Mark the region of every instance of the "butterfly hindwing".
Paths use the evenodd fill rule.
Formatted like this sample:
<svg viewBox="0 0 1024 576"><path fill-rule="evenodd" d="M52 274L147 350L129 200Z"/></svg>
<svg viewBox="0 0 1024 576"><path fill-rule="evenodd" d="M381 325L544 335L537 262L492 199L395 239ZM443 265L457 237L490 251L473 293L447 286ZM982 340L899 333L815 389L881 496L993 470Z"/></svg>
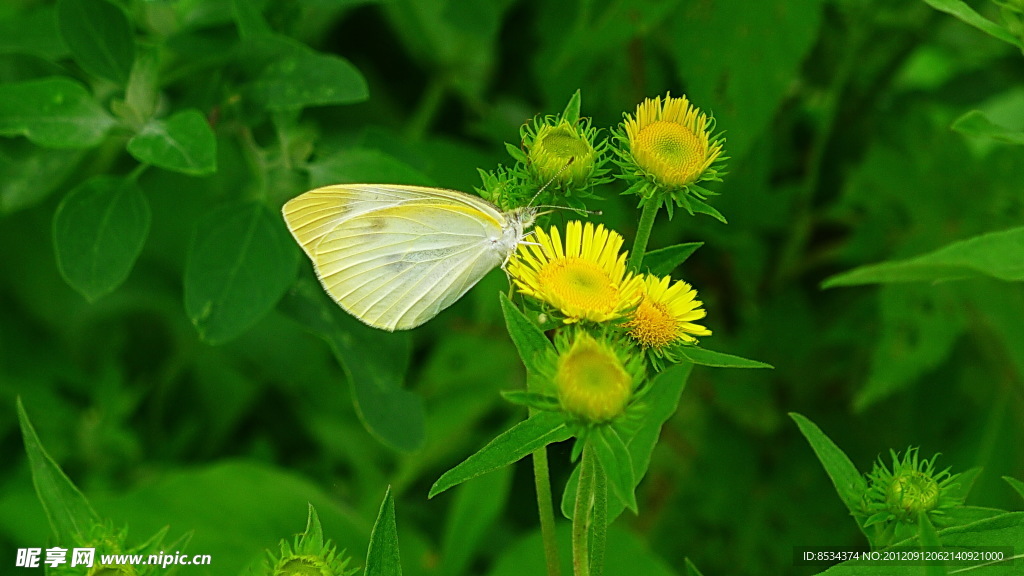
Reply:
<svg viewBox="0 0 1024 576"><path fill-rule="evenodd" d="M425 322L457 300L491 270L500 265L505 257L492 240L501 237L503 222L460 202L450 202L435 198L420 198L405 203L367 211L343 220L322 236L313 249L312 258L323 287L344 309L371 326L389 330L413 328Z"/></svg>

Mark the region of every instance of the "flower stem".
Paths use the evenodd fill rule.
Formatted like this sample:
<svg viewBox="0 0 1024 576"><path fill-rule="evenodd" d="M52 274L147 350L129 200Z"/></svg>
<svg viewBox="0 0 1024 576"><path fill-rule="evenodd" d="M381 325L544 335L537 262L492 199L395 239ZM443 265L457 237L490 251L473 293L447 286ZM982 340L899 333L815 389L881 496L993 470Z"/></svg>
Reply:
<svg viewBox="0 0 1024 576"><path fill-rule="evenodd" d="M633 246L629 259L629 268L635 272L639 272L656 216L661 206L661 199L649 199L644 204Z"/></svg>
<svg viewBox="0 0 1024 576"><path fill-rule="evenodd" d="M556 536L552 497L549 474L546 446L539 449L533 453L534 476L537 495L538 508L548 576L561 576Z"/></svg>
<svg viewBox="0 0 1024 576"><path fill-rule="evenodd" d="M595 459L594 464L595 477L594 482L595 489L594 496L594 508L591 533L591 550L590 554L591 576L602 576L603 572L608 523L607 514L607 478L599 461Z"/></svg>
<svg viewBox="0 0 1024 576"><path fill-rule="evenodd" d="M592 450L588 444L584 449L580 465L580 472L573 518L572 531L574 576L591 576L589 546L591 511L593 507L595 482L594 465Z"/></svg>

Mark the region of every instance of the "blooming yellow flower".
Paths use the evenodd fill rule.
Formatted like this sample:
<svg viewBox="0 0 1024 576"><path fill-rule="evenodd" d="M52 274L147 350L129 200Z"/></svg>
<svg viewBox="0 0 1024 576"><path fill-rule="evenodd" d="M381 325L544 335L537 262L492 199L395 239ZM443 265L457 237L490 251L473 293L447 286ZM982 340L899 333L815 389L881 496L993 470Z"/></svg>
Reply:
<svg viewBox="0 0 1024 576"><path fill-rule="evenodd" d="M662 278L652 275L646 275L643 286L644 295L638 306L633 310L624 326L628 331L628 335L645 349L651 348L657 351L679 343L696 343L696 336L709 336L712 332L706 328L693 322L706 316L706 311L701 308L703 302L696 300L697 292L687 283L683 281L671 282L671 278L667 276Z"/></svg>
<svg viewBox="0 0 1024 576"><path fill-rule="evenodd" d="M564 246L557 228L552 227L549 234L538 228L519 246L507 269L514 282L524 294L545 302L560 310L566 316L565 323L583 320L601 322L617 318L637 303L641 295L642 279L626 271L626 253L619 251L623 242L622 236L599 225L572 220L567 225Z"/></svg>
<svg viewBox="0 0 1024 576"><path fill-rule="evenodd" d="M605 342L599 341L583 331L577 333L571 345L558 355L553 381L562 410L593 423L605 422L621 414L625 409L631 396L635 379L613 347Z"/></svg>
<svg viewBox="0 0 1024 576"><path fill-rule="evenodd" d="M638 106L634 115L628 116L624 122L626 144L628 148L627 163L631 163L650 180L663 187L674 190L680 189L701 181L717 179L717 171L712 166L721 159L723 148L723 139L713 136L714 120L692 105L685 96L674 98L667 94L664 100L659 96L653 99L648 98Z"/></svg>

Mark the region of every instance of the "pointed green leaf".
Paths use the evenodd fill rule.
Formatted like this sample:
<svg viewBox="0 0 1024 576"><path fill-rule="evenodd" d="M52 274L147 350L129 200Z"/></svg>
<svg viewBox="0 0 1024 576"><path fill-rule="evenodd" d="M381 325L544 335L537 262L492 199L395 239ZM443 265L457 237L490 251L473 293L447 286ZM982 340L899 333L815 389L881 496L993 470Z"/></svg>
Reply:
<svg viewBox="0 0 1024 576"><path fill-rule="evenodd" d="M165 120L151 120L127 144L128 151L141 162L148 163L169 170L192 175L204 175L216 171L216 140L214 134L202 113L194 109L186 109L175 114Z"/></svg>
<svg viewBox="0 0 1024 576"><path fill-rule="evenodd" d="M362 75L349 61L337 56L321 54L310 51L300 51L280 58L267 67L255 84L254 89L268 110L277 111L299 110L306 107L315 106L350 104L367 100L369 96L367 83Z"/></svg>
<svg viewBox="0 0 1024 576"><path fill-rule="evenodd" d="M712 206L701 200L691 196L687 197L689 211L693 213L701 213L711 216L725 225L729 223L724 216L716 209Z"/></svg>
<svg viewBox="0 0 1024 576"><path fill-rule="evenodd" d="M594 429L587 441L590 442L605 474L611 493L623 504L636 514L638 510L635 495L635 489L636 483L634 479L633 466L629 452L622 439L612 426L602 426Z"/></svg>
<svg viewBox="0 0 1024 576"><path fill-rule="evenodd" d="M394 502L389 485L371 534L367 554L364 576L401 576L402 571L394 507Z"/></svg>
<svg viewBox="0 0 1024 576"><path fill-rule="evenodd" d="M647 268L650 274L658 276L663 276L668 275L680 265L699 248L703 246L703 242L692 242L666 247L648 252L644 255L643 266Z"/></svg>
<svg viewBox="0 0 1024 576"><path fill-rule="evenodd" d="M65 281L88 300L93 301L117 288L128 276L145 243L150 223L150 209L146 198L133 179L107 176L97 176L85 182L69 192L56 210L53 221L54 246L58 267Z"/></svg>
<svg viewBox="0 0 1024 576"><path fill-rule="evenodd" d="M970 136L985 137L1005 143L1019 145L1024 145L1024 132L1015 131L995 124L980 110L972 110L959 117L951 126L951 130Z"/></svg>
<svg viewBox="0 0 1024 576"><path fill-rule="evenodd" d="M119 7L105 0L57 0L57 23L62 37L77 64L88 73L123 85L127 83L135 56L135 45L132 28L126 15Z"/></svg>
<svg viewBox="0 0 1024 576"><path fill-rule="evenodd" d="M100 519L85 497L44 449L30 421L20 398L16 401L19 422L35 488L41 504L46 513L57 542L66 543L85 541L93 525L99 524Z"/></svg>
<svg viewBox="0 0 1024 576"><path fill-rule="evenodd" d="M861 474L843 451L823 433L819 427L805 417L792 411L789 416L794 420L809 443L832 481L840 498L852 514L861 513L861 498L867 488L865 480Z"/></svg>
<svg viewBox="0 0 1024 576"><path fill-rule="evenodd" d="M699 570L692 562L688 557L685 560L686 576L704 576Z"/></svg>
<svg viewBox="0 0 1024 576"><path fill-rule="evenodd" d="M562 113L561 118L570 124L574 124L580 119L581 99L581 92L578 88L571 97Z"/></svg>
<svg viewBox="0 0 1024 576"><path fill-rule="evenodd" d="M99 144L116 121L99 105L81 84L64 77L52 77L0 85L0 135L10 136L23 135L37 145L52 148L87 148Z"/></svg>
<svg viewBox="0 0 1024 576"><path fill-rule="evenodd" d="M1001 477L1024 499L1024 482L1020 481L1015 478L1007 476Z"/></svg>
<svg viewBox="0 0 1024 576"><path fill-rule="evenodd" d="M282 222L262 204L252 202L231 204L212 211L199 221L190 247L184 275L184 296L186 312L202 338L210 344L220 344L238 336L270 311L295 279L299 253Z"/></svg>
<svg viewBox="0 0 1024 576"><path fill-rule="evenodd" d="M1024 49L1024 43L1010 32L1001 26L983 17L972 8L960 0L923 0L928 4L938 10L949 14L995 38Z"/></svg>
<svg viewBox="0 0 1024 576"><path fill-rule="evenodd" d="M1019 257L1024 251L1024 226L1002 231L985 234L950 244L933 252L909 259L885 262L860 267L828 278L822 284L823 288L879 283L939 281L979 277L988 277L1009 281L1024 281L1024 259Z"/></svg>
<svg viewBox="0 0 1024 576"><path fill-rule="evenodd" d="M413 452L421 448L425 440L425 415L422 397L403 388L411 350L411 342L409 333L392 333L369 327L345 312L329 298L311 274L298 281L282 300L279 309L325 340L330 345L335 357L346 373L357 415L364 426L379 441L393 449L405 452Z"/></svg>
<svg viewBox="0 0 1024 576"><path fill-rule="evenodd" d="M466 574L475 554L489 553L491 542L486 538L493 525L500 518L508 500L512 477L511 468L505 467L479 477L473 481L462 484L456 491L454 501L447 515L442 543L440 574L455 575Z"/></svg>
<svg viewBox="0 0 1024 576"><path fill-rule="evenodd" d="M771 365L757 361L746 359L741 357L709 350L694 346L678 347L678 353L696 364L715 367L736 368L774 368Z"/></svg>
<svg viewBox="0 0 1024 576"><path fill-rule="evenodd" d="M500 301L503 313L509 333L527 370L531 373L535 373L538 369L539 364L545 355L553 349L551 343L541 330L526 317L511 301L506 294L500 293Z"/></svg>
<svg viewBox="0 0 1024 576"><path fill-rule="evenodd" d="M312 544L311 548L320 549L323 547L324 540L322 526L315 508L312 503L309 503L308 508L307 526L302 536L303 540Z"/></svg>
<svg viewBox="0 0 1024 576"><path fill-rule="evenodd" d="M441 476L430 489L428 499L470 479L514 463L533 452L549 444L568 439L571 435L561 414L549 412L541 412L520 423L498 436L479 451Z"/></svg>

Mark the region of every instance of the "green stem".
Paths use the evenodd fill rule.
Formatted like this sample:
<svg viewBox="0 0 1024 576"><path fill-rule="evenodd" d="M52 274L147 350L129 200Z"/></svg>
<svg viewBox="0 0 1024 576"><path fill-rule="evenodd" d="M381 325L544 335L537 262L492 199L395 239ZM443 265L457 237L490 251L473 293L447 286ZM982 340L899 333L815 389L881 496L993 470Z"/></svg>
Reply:
<svg viewBox="0 0 1024 576"><path fill-rule="evenodd" d="M561 576L555 528L555 523L547 457L546 447L542 447L533 453L534 475L537 496L538 508L548 576Z"/></svg>
<svg viewBox="0 0 1024 576"><path fill-rule="evenodd" d="M591 576L602 576L604 564L608 522L607 515L607 478L599 461L594 459L595 485L593 518L591 530L591 551L590 556Z"/></svg>
<svg viewBox="0 0 1024 576"><path fill-rule="evenodd" d="M406 128L406 137L411 140L416 141L422 138L433 122L443 100L446 88L444 82L436 80L430 84L420 100L415 112Z"/></svg>
<svg viewBox="0 0 1024 576"><path fill-rule="evenodd" d="M644 204L633 246L629 259L629 268L634 271L638 272L643 259L656 216L661 206L661 199L648 199L648 201Z"/></svg>
<svg viewBox="0 0 1024 576"><path fill-rule="evenodd" d="M594 457L588 444L584 449L580 466L580 472L573 518L572 531L574 576L591 576L590 565L589 543L591 512L593 507L595 482L594 465Z"/></svg>

